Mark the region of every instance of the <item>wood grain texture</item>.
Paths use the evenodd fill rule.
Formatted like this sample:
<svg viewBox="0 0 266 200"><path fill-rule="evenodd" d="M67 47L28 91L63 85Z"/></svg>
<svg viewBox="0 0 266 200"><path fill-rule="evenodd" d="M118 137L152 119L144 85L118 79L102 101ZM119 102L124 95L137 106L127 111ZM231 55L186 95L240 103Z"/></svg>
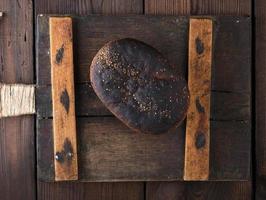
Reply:
<svg viewBox="0 0 266 200"><path fill-rule="evenodd" d="M190 0L191 3L191 7L190 14L197 15L241 15L250 16L251 12L251 0Z"/></svg>
<svg viewBox="0 0 266 200"><path fill-rule="evenodd" d="M266 181L264 176L257 175L256 180L255 200L262 200L266 199Z"/></svg>
<svg viewBox="0 0 266 200"><path fill-rule="evenodd" d="M266 145L265 147L266 141L266 126L265 122L266 118L265 111L266 113L266 82L265 78L266 74L266 67L265 69L266 61L265 55L266 49L266 42L264 42L266 39L266 35L264 34L266 30L266 22L265 24L266 16L266 11L265 13L266 6L266 2L260 0L256 2L256 19L257 17L256 24L256 151L257 171L257 175L260 176L266 177Z"/></svg>
<svg viewBox="0 0 266 200"><path fill-rule="evenodd" d="M114 15L137 14L143 14L143 0L125 0L127 1L119 0L81 0L77 1L69 0L37 0L35 8L36 10L36 14L69 14L84 15L95 14Z"/></svg>
<svg viewBox="0 0 266 200"><path fill-rule="evenodd" d="M35 146L34 123L34 117L28 116L21 117L0 119L0 188L1 200L20 200L21 198L30 200L34 200L36 191L35 184L35 154L34 150ZM0 19L0 81L6 83L11 84L16 83L33 84L34 75L33 64L33 22L32 13L33 15L32 1L28 0L22 0L18 1L14 0L0 0L0 10L4 12L4 14Z"/></svg>
<svg viewBox="0 0 266 200"><path fill-rule="evenodd" d="M50 55L51 65L52 98L53 110L53 127L55 171L55 181L72 180L78 180L77 150L76 131L75 101L74 82L73 50L72 21L70 17L49 17L50 37L50 43L51 51Z"/></svg>
<svg viewBox="0 0 266 200"><path fill-rule="evenodd" d="M132 183L82 183L76 184L63 182L51 184L38 182L38 187L42 189L39 192L39 200L48 200L52 199L59 200L88 200L86 199L93 200L144 200L144 189L143 184L136 182Z"/></svg>
<svg viewBox="0 0 266 200"><path fill-rule="evenodd" d="M84 181L127 181L158 180L173 180L177 179L181 180L183 175L183 167L184 151L182 147L184 146L184 125L166 134L157 135L145 134L138 134L130 129L120 121L114 117L91 117L89 118L78 118L77 123L78 141L79 147L78 151L79 173L79 180ZM41 137L38 137L38 176L40 180L53 181L54 179L52 155L53 147L48 141L52 141L52 120L38 120L38 131ZM44 151L44 146L47 149Z"/></svg>
<svg viewBox="0 0 266 200"><path fill-rule="evenodd" d="M146 195L146 200L171 200L175 199L180 200L187 200L185 199L194 200L252 200L251 192L252 194L251 187L251 182L149 182L146 187L148 191Z"/></svg>
<svg viewBox="0 0 266 200"><path fill-rule="evenodd" d="M265 13L266 6L266 2L262 0L256 0L255 3L255 15L256 19L255 23L256 31L255 35L256 41L255 47L256 63L255 72L256 82L255 84L256 88L256 92L255 96L256 100L256 111L255 109L256 117L256 137L255 141L256 147L256 199L261 200L266 199L266 138L266 127L265 123L266 117L265 113L266 111L266 82L265 78L266 74L266 60L265 56L266 50L266 35L265 37L266 25L265 21L266 19L266 11Z"/></svg>
<svg viewBox="0 0 266 200"><path fill-rule="evenodd" d="M78 141L79 147L78 151L79 159L79 179L83 181L101 181L154 180L183 180L184 152L184 142L185 130L181 127L167 134L159 135L144 135L136 134L124 125L118 119L111 117L91 117L89 118L77 118L77 123ZM216 153L211 155L210 170L210 180L244 180L249 179L249 167L247 159L249 155L249 151L244 148L249 145L250 141L247 136L250 134L250 123L242 121L227 121L229 122L218 121L211 123L211 129L213 132L211 140L211 148ZM53 152L53 146L50 141L53 141L52 134L52 120L43 119L38 121L38 136L37 140L38 148L38 178L42 180L54 181ZM245 138L240 141L240 137Z"/></svg>
<svg viewBox="0 0 266 200"><path fill-rule="evenodd" d="M3 117L9 117L23 115L35 114L35 87L34 85L14 84L0 84L0 118Z"/></svg>
<svg viewBox="0 0 266 200"><path fill-rule="evenodd" d="M177 21L175 17L169 18L150 16L151 17L146 17L138 15L122 16L100 16L90 15L92 16L78 17L73 18L74 27L75 55L75 79L76 83L83 83L89 81L89 68L87 67L91 65L92 60L100 48L105 44L110 41L128 37L137 39L143 41L159 50L170 62L177 66L176 68L180 70L183 75L185 72L187 60L186 58L187 52L187 44L182 41L187 40L187 18L181 16ZM38 25L39 29L37 37L38 46L37 81L37 85L45 85L50 84L50 72L49 55L46 53L49 52L49 35L47 19L48 19L46 15L38 16ZM179 26L179 30L175 28Z"/></svg>
<svg viewBox="0 0 266 200"><path fill-rule="evenodd" d="M145 14L162 15L166 15L164 14L171 15L185 15L190 14L190 9L191 5L190 0L178 0L180 1L172 0L144 0L145 6Z"/></svg>
<svg viewBox="0 0 266 200"><path fill-rule="evenodd" d="M145 0L145 14L154 14L181 15L185 15L189 14L194 15L235 15L233 16L242 15L251 15L251 0L182 0L178 1L172 0Z"/></svg>
<svg viewBox="0 0 266 200"><path fill-rule="evenodd" d="M211 95L211 120L215 121L232 120L250 120L250 111L251 107L250 96L248 93L243 93L221 92L212 90ZM111 112L106 108L96 95L91 86L90 83L85 83L83 84L76 84L75 92L76 105L76 115L85 117L86 116L112 116ZM52 111L52 103L51 86L47 85L48 86L40 86L36 88L36 104L37 114L38 118L48 118L53 116Z"/></svg>
<svg viewBox="0 0 266 200"><path fill-rule="evenodd" d="M185 75L187 70L187 56L188 52L187 48L188 34L188 18L184 17L140 16L131 16L124 17L98 16L76 17L73 19L75 24L74 30L75 52L75 82L80 83L88 82L88 67L98 50L106 43L111 40L128 37L132 37L145 42L159 50L179 72ZM223 92L249 93L252 90L250 85L251 81L250 65L251 61L251 49L250 45L251 35L251 31L245 31L251 29L250 18L242 17L216 17L212 19L217 23L215 31L213 59L214 61L213 69L212 90ZM43 15L38 18L37 51L37 85L46 85L51 83L50 76L50 59L48 54L49 50L49 45L48 17ZM240 48L238 44L245 44L246 48Z"/></svg>
<svg viewBox="0 0 266 200"><path fill-rule="evenodd" d="M52 200L57 200L59 196L62 199L73 199L76 195L74 194L85 194L81 196L80 195L79 199L86 199L90 198L99 199L131 199L142 200L144 196L144 184L140 182L138 183L119 184L115 183L87 184L77 183L65 183L65 185L58 184L56 188L54 183L48 183L38 182L38 192L37 196L41 199ZM116 14L114 15L123 14L139 14L143 12L143 4L142 0L130 0L126 1L122 0L100 0L102 1L94 0L83 0L79 1L65 0L35 0L35 13L38 14L52 13L61 14L67 13L70 14L80 14L78 15L87 14ZM49 194L53 194L50 197ZM93 189L96 187L97 189Z"/></svg>
<svg viewBox="0 0 266 200"><path fill-rule="evenodd" d="M190 19L189 39L188 72L188 83L190 94L190 105L188 110L186 128L185 160L184 175L184 180L208 180L209 175L210 139L210 130L211 86L212 57L213 39L213 22L209 19Z"/></svg>

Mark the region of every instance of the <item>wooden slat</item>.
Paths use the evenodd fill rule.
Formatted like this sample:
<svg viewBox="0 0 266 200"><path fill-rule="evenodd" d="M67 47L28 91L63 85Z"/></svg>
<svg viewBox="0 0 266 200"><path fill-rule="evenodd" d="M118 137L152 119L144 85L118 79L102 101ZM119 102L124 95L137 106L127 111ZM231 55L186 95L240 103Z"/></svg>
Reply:
<svg viewBox="0 0 266 200"><path fill-rule="evenodd" d="M224 15L226 16L230 15L237 16L249 16L251 15L252 5L251 0L200 0L202 1L196 0L189 0L190 2L190 14L193 15L220 15L220 16Z"/></svg>
<svg viewBox="0 0 266 200"><path fill-rule="evenodd" d="M144 191L143 184L136 182L124 183L126 182L120 183L77 183L65 182L49 183L39 182L37 186L41 189L38 196L39 196L38 200L144 200Z"/></svg>
<svg viewBox="0 0 266 200"><path fill-rule="evenodd" d="M34 85L14 84L0 84L0 118L3 117L9 117L23 115L31 114L35 114L35 87Z"/></svg>
<svg viewBox="0 0 266 200"><path fill-rule="evenodd" d="M149 14L164 15L166 14L171 15L209 15L215 15L220 16L224 15L229 16L227 15L240 16L246 16L251 14L251 0L200 0L202 1L196 0L145 0L145 14Z"/></svg>
<svg viewBox="0 0 266 200"><path fill-rule="evenodd" d="M68 17L59 18L55 17L51 17L49 21L50 27L51 67L52 92L53 114L53 125L54 145L55 167L55 181L70 180L78 180L77 152L76 133L75 106L74 80L73 67L73 55L72 32L72 19Z"/></svg>
<svg viewBox="0 0 266 200"><path fill-rule="evenodd" d="M81 0L77 1L69 0L37 0L36 9L36 14L71 14L82 15L101 14L105 15L138 14L142 14L143 10L143 0L100 0L102 1L96 0Z"/></svg>
<svg viewBox="0 0 266 200"><path fill-rule="evenodd" d="M168 17L152 16L92 16L94 15L85 17L73 17L75 24L75 33L74 37L75 45L75 71L75 83L81 83L88 82L88 67L98 50L107 42L118 38L131 37L141 40L153 46L161 52L181 73L185 75L187 70L187 47L188 33L188 18L184 17L166 16ZM213 60L215 60L213 68L212 90L227 92L246 93L250 94L251 89L250 85L251 81L250 65L251 61L251 48L250 44L251 36L249 31L251 26L250 24L251 20L247 17L214 17L215 29ZM37 54L38 58L37 63L37 82L38 86L50 84L50 59L48 54L49 50L49 30L48 17L44 15L38 18L38 23L39 31L37 35ZM240 44L245 44L245 48L240 48Z"/></svg>
<svg viewBox="0 0 266 200"><path fill-rule="evenodd" d="M163 15L167 14L168 15L186 15L190 14L190 0L148 0L144 0L145 6L145 14Z"/></svg>
<svg viewBox="0 0 266 200"><path fill-rule="evenodd" d="M216 91L211 91L211 120L215 121L226 120L250 120L250 111L251 107L250 96L248 93L236 93ZM76 106L76 115L79 116L114 116L104 105L99 99L96 95L89 83L85 84L80 84L76 85L75 92L75 98L76 102L80 102ZM51 86L41 86L36 88L36 105L38 118L47 118L53 116L52 111L52 107Z"/></svg>
<svg viewBox="0 0 266 200"><path fill-rule="evenodd" d="M209 176L209 162L210 130L210 114L211 80L212 56L212 34L213 28L212 26L213 22L209 19L190 19L189 42L189 53L188 57L189 61L188 66L188 74L189 72L188 84L190 92L190 105L188 110L186 132L185 159L184 176L184 180L208 180Z"/></svg>
<svg viewBox="0 0 266 200"><path fill-rule="evenodd" d="M76 68L75 73L75 81L78 83L88 82L88 68L97 52L105 43L116 39L129 37L137 39L153 46L162 52L171 62L182 66L177 68L184 73L185 69L184 67L187 61L186 57L187 51L186 53L187 44L183 42L187 37L187 31L188 19L185 17L173 17L169 19L169 17L163 18L165 17L131 15L127 16L103 16L91 15L93 16L73 17L75 24L75 33L74 37L75 45L75 51L76 57L75 64ZM47 31L48 27L47 20L48 16L44 15L38 17L38 24L40 28L38 35L39 44L38 49L38 55L41 65L37 71L37 85L46 85L51 83L50 77L49 58L48 54L42 53L49 50L49 41L47 44L49 30ZM166 22L164 23L160 23L161 20ZM170 22L175 21L175 24ZM135 24L140 23L139 26ZM177 30L176 27L180 27Z"/></svg>
<svg viewBox="0 0 266 200"><path fill-rule="evenodd" d="M256 103L255 107L256 119L256 138L255 142L256 154L255 158L256 164L256 200L262 200L266 199L266 123L265 125L266 117L266 77L266 56L265 58L266 50L266 34L265 36L266 28L266 1L262 0L257 0L254 5L255 7L255 16L256 18L255 23L256 31L255 35L256 43L256 51L255 49L256 57L256 63L255 70L256 84L255 82L256 90L255 98Z"/></svg>
<svg viewBox="0 0 266 200"><path fill-rule="evenodd" d="M266 128L265 124L266 118L265 111L266 113L266 78L265 80L266 72L266 59L265 55L266 51L266 37L265 33L266 29L266 22L265 24L266 16L266 11L265 13L266 6L266 2L262 0L256 1L256 18L257 16L256 25L256 164L257 170L256 172L258 176L266 177Z"/></svg>
<svg viewBox="0 0 266 200"><path fill-rule="evenodd" d="M78 143L79 145L78 153L79 169L79 180L82 181L131 181L154 180L173 180L177 179L181 180L183 172L184 148L184 125L166 134L156 135L146 134L144 135L138 134L130 129L116 118L112 117L98 118L100 117L93 117L91 118L77 118ZM38 162L38 175L39 179L49 181L54 181L54 170L52 156L52 147L51 143L46 141L52 141L52 120L40 120L38 126L38 131L41 136L38 140L39 151Z"/></svg>
<svg viewBox="0 0 266 200"><path fill-rule="evenodd" d="M146 135L137 134L121 122L115 117L85 117L77 118L77 124L79 170L79 181L134 181L147 180L152 181L179 180L183 180L184 153L185 133L184 125L166 134L158 135L144 134ZM251 143L248 137L250 134L250 123L243 121L211 121L212 139L211 148L215 153L211 155L211 159L210 180L246 180L250 177L249 164L249 149L244 149ZM52 121L51 119L42 119L38 121L37 129L38 135L38 178L41 180L54 181L54 175Z"/></svg>
<svg viewBox="0 0 266 200"><path fill-rule="evenodd" d="M255 200L265 200L266 198L266 181L265 176L262 176L257 174L256 183L255 194L255 198L256 196Z"/></svg>
<svg viewBox="0 0 266 200"><path fill-rule="evenodd" d="M148 192L146 194L146 200L182 200L184 199L195 200L251 200L252 186L251 182L227 182L223 181L219 182L211 182L206 181L202 182L149 182L146 187Z"/></svg>

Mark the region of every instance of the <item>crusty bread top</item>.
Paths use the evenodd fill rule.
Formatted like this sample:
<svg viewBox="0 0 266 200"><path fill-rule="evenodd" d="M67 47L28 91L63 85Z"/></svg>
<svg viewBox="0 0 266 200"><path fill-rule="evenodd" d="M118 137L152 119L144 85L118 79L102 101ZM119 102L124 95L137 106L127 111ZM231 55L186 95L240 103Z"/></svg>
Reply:
<svg viewBox="0 0 266 200"><path fill-rule="evenodd" d="M185 118L189 102L189 93L186 81L183 77L176 73L174 69L162 55L162 54L152 47L144 43L134 39L127 38L110 42L103 46L97 53L92 62L90 69L90 77L93 88L100 99L106 106L109 110L129 127L140 132L149 133L163 133L176 126Z"/></svg>

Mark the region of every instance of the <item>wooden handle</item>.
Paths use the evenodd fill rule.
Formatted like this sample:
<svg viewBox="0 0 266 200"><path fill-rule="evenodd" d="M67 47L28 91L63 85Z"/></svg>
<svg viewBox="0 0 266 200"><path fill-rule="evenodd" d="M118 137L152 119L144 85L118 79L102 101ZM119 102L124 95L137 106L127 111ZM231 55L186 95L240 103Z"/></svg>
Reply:
<svg viewBox="0 0 266 200"><path fill-rule="evenodd" d="M184 174L184 180L208 180L209 174L209 155L210 133L210 112L211 78L212 54L212 37L213 25L212 20L208 19L190 19L189 44L189 75L188 82L190 93L190 106L188 111L186 131L185 161Z"/></svg>
<svg viewBox="0 0 266 200"><path fill-rule="evenodd" d="M69 17L52 17L49 19L50 31L50 50L52 92L53 114L53 126L55 161L55 181L70 180L78 180L77 152L76 135L75 105L74 92L73 60L72 28L72 19Z"/></svg>

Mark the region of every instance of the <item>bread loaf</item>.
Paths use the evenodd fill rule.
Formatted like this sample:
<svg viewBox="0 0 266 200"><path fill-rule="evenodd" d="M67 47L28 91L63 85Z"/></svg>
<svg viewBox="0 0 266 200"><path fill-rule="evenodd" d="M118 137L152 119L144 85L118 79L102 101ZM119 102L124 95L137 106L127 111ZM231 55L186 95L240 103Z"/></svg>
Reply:
<svg viewBox="0 0 266 200"><path fill-rule="evenodd" d="M183 77L176 73L174 69L163 56L163 55L154 48L138 40L126 38L110 42L103 46L97 53L92 62L90 69L90 78L93 88L100 99L111 112L129 127L139 132L156 134L163 133L176 126L185 118L189 102L189 93L186 81Z"/></svg>

